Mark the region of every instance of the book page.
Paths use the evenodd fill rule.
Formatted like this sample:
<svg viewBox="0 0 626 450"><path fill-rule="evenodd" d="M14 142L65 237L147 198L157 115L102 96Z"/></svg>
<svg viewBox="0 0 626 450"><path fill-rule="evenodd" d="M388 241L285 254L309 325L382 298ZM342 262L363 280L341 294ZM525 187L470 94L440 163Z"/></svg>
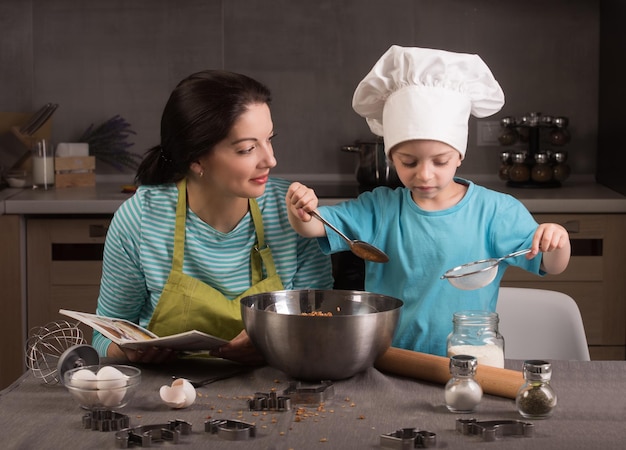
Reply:
<svg viewBox="0 0 626 450"><path fill-rule="evenodd" d="M159 337L148 330L132 322L123 319L111 318L82 312L60 309L59 313L73 318L80 321L98 331L121 347L136 349L151 346L167 348L175 350L211 350L227 343L229 341L195 330L164 337Z"/></svg>

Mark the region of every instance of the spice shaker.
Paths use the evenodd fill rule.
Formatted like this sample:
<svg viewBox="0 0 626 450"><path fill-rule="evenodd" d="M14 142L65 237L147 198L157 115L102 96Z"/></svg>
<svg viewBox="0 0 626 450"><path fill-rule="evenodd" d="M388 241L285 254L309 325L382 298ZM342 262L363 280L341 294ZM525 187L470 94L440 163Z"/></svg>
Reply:
<svg viewBox="0 0 626 450"><path fill-rule="evenodd" d="M552 413L557 403L557 396L550 384L551 374L551 363L541 360L526 360L523 365L523 374L526 381L524 385L520 388L516 397L516 404L518 411L524 418L533 419L543 419L549 417Z"/></svg>
<svg viewBox="0 0 626 450"><path fill-rule="evenodd" d="M470 413L474 411L482 399L483 392L481 386L474 378L475 373L478 362L475 357L468 355L455 355L450 358L449 366L452 377L447 383L445 387L445 402L447 407L451 412L460 413Z"/></svg>
<svg viewBox="0 0 626 450"><path fill-rule="evenodd" d="M476 357L479 364L504 368L504 337L498 332L499 318L497 312L483 311L460 311L453 314L453 331L447 337L447 356L462 355L470 355Z"/></svg>

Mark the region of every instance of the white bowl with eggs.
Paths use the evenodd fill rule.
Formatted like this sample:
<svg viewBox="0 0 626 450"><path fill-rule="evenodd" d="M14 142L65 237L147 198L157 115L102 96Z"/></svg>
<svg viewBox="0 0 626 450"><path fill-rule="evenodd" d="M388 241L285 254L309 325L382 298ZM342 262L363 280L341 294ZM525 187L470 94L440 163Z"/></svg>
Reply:
<svg viewBox="0 0 626 450"><path fill-rule="evenodd" d="M141 371L135 367L124 365L92 365L70 369L63 374L63 383L82 408L87 410L102 409L118 409L126 406L131 399L141 380Z"/></svg>

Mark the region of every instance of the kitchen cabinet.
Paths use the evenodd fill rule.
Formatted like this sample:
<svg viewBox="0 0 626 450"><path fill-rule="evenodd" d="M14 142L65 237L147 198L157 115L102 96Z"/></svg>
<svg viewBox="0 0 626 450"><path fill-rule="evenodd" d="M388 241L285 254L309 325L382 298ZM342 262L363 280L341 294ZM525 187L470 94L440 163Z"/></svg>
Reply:
<svg viewBox="0 0 626 450"><path fill-rule="evenodd" d="M22 318L22 306L21 302L23 281L25 279L21 255L22 244L21 233L21 223L20 216L0 215L0 286L2 286L2 293L0 297L2 312L2 326L0 326L0 389L4 389L18 377L22 374L25 368L23 354L22 336L24 335L24 326Z"/></svg>
<svg viewBox="0 0 626 450"><path fill-rule="evenodd" d="M548 222L560 223L568 230L572 247L572 255L568 268L560 275L548 275L539 279L534 275L514 267L508 268L502 282L502 286L528 287L553 290L568 293L578 304L582 316L592 359L626 359L626 277L623 270L626 265L626 239L623 234L626 227L626 214L536 214L535 218L539 223Z"/></svg>
<svg viewBox="0 0 626 450"><path fill-rule="evenodd" d="M569 230L573 253L568 269L560 275L548 275L541 278L513 267L507 270L501 285L555 290L566 293L575 299L583 317L592 359L626 359L626 278L622 270L626 265L626 239L622 231L626 228L626 214L535 214L536 221L561 223ZM74 218L60 217L36 217L26 219L27 255L27 329L65 318L57 313L60 308L95 312L101 273L103 244L111 216L83 217ZM89 341L91 336L91 329L83 328ZM20 320L11 320L11 325L18 326ZM13 311L17 318L19 311Z"/></svg>
<svg viewBox="0 0 626 450"><path fill-rule="evenodd" d="M68 318L59 314L58 310L62 308L88 312L95 312L99 290L102 267L102 256L105 238L111 217L69 218L26 218L27 255L27 322L29 330L56 320L68 320ZM92 329L81 325L87 341L91 341Z"/></svg>

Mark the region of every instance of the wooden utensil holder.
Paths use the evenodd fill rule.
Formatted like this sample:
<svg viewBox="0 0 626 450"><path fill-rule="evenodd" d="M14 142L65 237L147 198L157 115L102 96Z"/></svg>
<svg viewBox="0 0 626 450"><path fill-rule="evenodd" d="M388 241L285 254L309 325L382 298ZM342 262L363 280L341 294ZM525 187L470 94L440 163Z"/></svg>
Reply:
<svg viewBox="0 0 626 450"><path fill-rule="evenodd" d="M95 156L88 156L78 157L73 156L69 157L55 157L55 188L82 187L95 186Z"/></svg>

